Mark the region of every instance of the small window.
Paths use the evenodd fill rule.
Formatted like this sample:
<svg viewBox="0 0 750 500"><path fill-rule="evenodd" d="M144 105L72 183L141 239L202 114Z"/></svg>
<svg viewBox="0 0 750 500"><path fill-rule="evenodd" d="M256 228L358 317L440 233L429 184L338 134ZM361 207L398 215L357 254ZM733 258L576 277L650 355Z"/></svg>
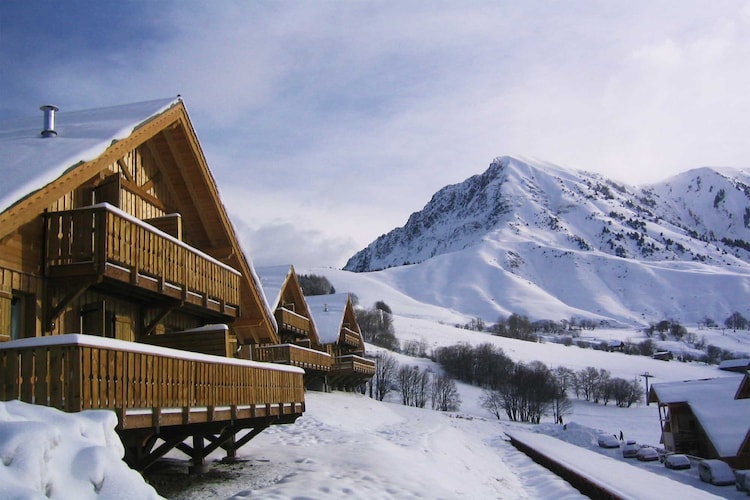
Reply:
<svg viewBox="0 0 750 500"><path fill-rule="evenodd" d="M117 318L115 314L111 311L107 310L106 302L103 300L83 305L80 311L80 333L105 337L114 338Z"/></svg>

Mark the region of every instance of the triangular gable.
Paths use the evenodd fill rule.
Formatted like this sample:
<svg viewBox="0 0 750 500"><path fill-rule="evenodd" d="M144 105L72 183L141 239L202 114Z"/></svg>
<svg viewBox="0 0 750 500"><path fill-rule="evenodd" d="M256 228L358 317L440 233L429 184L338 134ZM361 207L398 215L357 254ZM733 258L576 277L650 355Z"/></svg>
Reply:
<svg viewBox="0 0 750 500"><path fill-rule="evenodd" d="M57 137L40 137L41 114L34 125L29 121L0 124L0 172L6 180L23 167L27 181L11 183L0 189L0 240L39 216L51 203L97 176L101 176L107 169L136 148L145 147L154 158L172 192L195 246L214 258L240 271L242 275L240 315L231 328L242 342L277 342L273 316L263 297L258 280L251 263L241 249L238 239L219 196L218 191L183 103L178 99L163 99L101 109L56 114ZM125 182L130 182L125 172Z"/></svg>
<svg viewBox="0 0 750 500"><path fill-rule="evenodd" d="M348 294L340 294L333 294L309 296L305 297L312 316L313 321L320 340L323 345L336 344L338 341L343 322Z"/></svg>
<svg viewBox="0 0 750 500"><path fill-rule="evenodd" d="M364 341L357 323L354 308L348 293L339 293L326 295L308 296L306 298L319 336L323 345L340 344L345 328L353 332L358 338L358 350L364 353Z"/></svg>
<svg viewBox="0 0 750 500"><path fill-rule="evenodd" d="M354 307L351 301L351 296L347 292L343 321L342 327L357 336L357 350L363 354L365 349L364 340L356 318ZM339 343L343 341L344 332L342 328L340 335Z"/></svg>
<svg viewBox="0 0 750 500"><path fill-rule="evenodd" d="M315 345L321 344L310 310L297 275L292 265L283 265L258 268L256 270L265 296L268 303L275 312L279 307L290 308L297 314L309 319L311 324L310 341Z"/></svg>

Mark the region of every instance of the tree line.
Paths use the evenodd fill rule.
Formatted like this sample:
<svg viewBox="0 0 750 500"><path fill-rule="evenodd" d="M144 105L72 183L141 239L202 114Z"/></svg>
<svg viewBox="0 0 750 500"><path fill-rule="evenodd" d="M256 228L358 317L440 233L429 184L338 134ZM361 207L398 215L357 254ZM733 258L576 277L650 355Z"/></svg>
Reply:
<svg viewBox="0 0 750 500"><path fill-rule="evenodd" d="M457 411L460 407L461 402L455 382L448 374L438 374L429 369L421 369L417 366L400 365L392 354L383 351L377 358L376 371L371 380L367 382L365 391L372 398L382 401L392 392L399 392L402 405L424 408L429 401L432 410L445 411Z"/></svg>
<svg viewBox="0 0 750 500"><path fill-rule="evenodd" d="M589 367L577 372L565 367L550 368L538 361L527 363L513 361L499 348L487 343L474 346L464 343L438 348L433 357L449 375L459 380L485 389L479 404L499 419L503 413L512 421L538 423L543 416L550 416L557 422L570 412L572 405L568 398L568 393L574 393L576 397L607 405L610 401L621 407L629 407L643 399L643 392L637 379L629 380L612 377L608 370Z"/></svg>

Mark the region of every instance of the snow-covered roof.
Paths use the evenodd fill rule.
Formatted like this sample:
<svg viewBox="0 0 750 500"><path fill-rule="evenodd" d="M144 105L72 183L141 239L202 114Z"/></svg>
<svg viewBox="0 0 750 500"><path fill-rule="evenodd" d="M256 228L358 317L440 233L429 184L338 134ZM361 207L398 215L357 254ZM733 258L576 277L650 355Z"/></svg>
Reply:
<svg viewBox="0 0 750 500"><path fill-rule="evenodd" d="M660 403L670 404L687 403L716 449L720 457L736 456L745 438L750 430L750 399L734 399L742 376L678 382L653 384L652 388Z"/></svg>
<svg viewBox="0 0 750 500"><path fill-rule="evenodd" d="M522 444L551 461L557 466L587 480L610 494L615 498L654 498L671 497L684 499L699 499L720 498L707 492L671 479L665 476L592 451L545 434L514 430L505 433L514 441Z"/></svg>
<svg viewBox="0 0 750 500"><path fill-rule="evenodd" d="M97 159L112 143L127 137L140 125L170 108L179 102L179 98L164 98L144 102L80 111L61 111L55 114L56 136L42 137L43 115L40 110L35 117L0 122L0 173L2 177L0 184L0 213L20 200L55 180L76 164Z"/></svg>
<svg viewBox="0 0 750 500"><path fill-rule="evenodd" d="M291 265L279 265L259 268L254 269L259 279L265 296L272 309L278 307L281 299L281 295L283 287L287 280L291 271Z"/></svg>
<svg viewBox="0 0 750 500"><path fill-rule="evenodd" d="M750 358L745 358L741 359L737 359L725 360L720 363L718 367L720 370L737 371L741 372L750 369Z"/></svg>
<svg viewBox="0 0 750 500"><path fill-rule="evenodd" d="M344 314L349 294L347 293L332 294L311 296L306 296L305 299L309 307L313 322L322 344L331 344L338 341L344 317Z"/></svg>

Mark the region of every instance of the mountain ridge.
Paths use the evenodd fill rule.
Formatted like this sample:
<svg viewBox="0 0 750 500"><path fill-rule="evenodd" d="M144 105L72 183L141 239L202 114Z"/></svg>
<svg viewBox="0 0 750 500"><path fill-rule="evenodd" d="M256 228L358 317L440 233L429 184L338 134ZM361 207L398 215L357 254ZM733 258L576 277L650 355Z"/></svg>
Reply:
<svg viewBox="0 0 750 500"><path fill-rule="evenodd" d="M534 318L558 318L559 314L596 317L606 321L641 323L662 317L702 319L697 314L716 315L718 320L738 309L744 315L750 288L750 175L745 169L704 167L673 176L662 182L639 187L622 184L597 174L571 170L547 163L507 156L496 158L485 172L438 190L421 211L411 214L404 226L384 234L350 259L344 269L357 272L386 270L390 276L432 273L432 303L448 307L457 302L456 293L475 295L477 306L462 312L485 317L489 314L525 313ZM658 293L660 297L637 298L637 290ZM695 300L705 293L702 313L696 312ZM418 296L426 295L418 290L411 290ZM496 289L500 281L507 289ZM409 290L408 279L401 285Z"/></svg>

